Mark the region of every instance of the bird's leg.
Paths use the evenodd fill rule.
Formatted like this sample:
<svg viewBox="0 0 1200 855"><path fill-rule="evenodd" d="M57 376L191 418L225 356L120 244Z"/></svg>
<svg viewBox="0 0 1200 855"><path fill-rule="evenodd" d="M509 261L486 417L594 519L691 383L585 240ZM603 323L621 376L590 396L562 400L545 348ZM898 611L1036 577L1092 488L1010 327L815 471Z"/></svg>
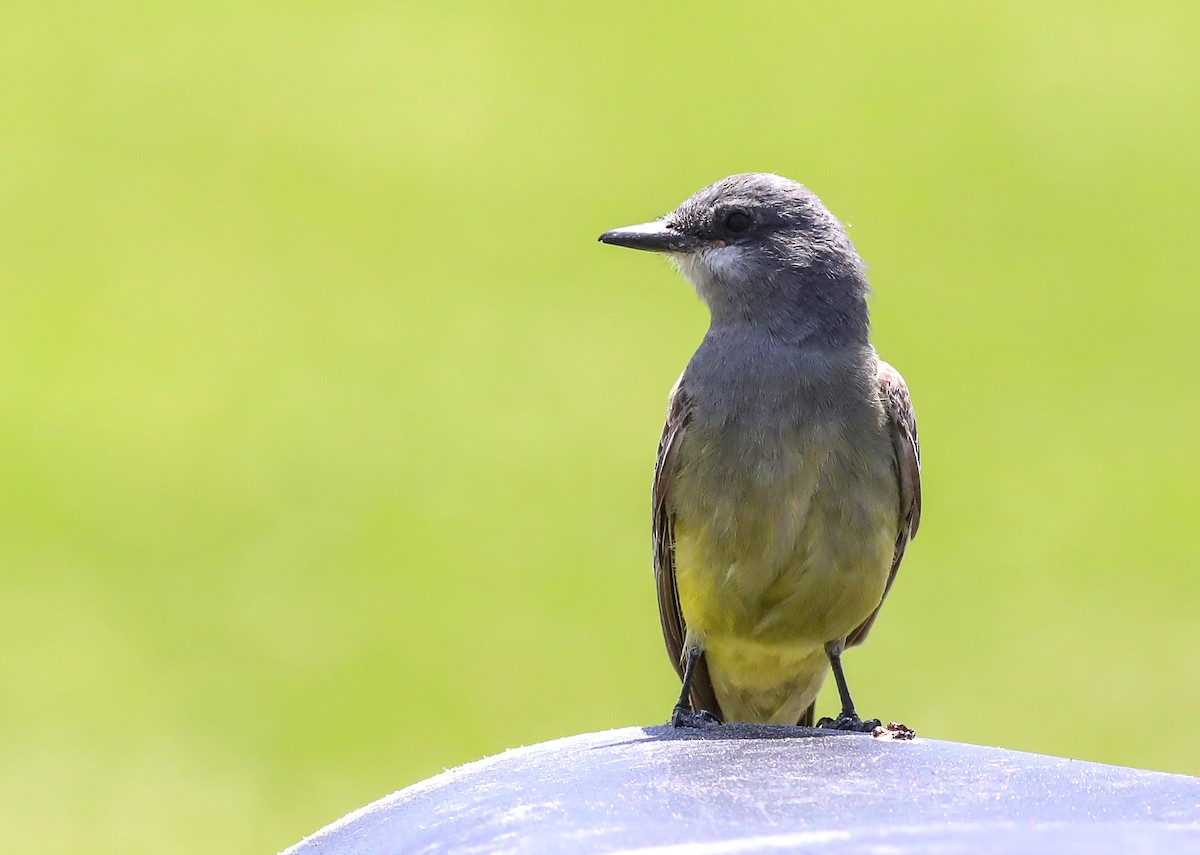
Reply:
<svg viewBox="0 0 1200 855"><path fill-rule="evenodd" d="M703 652L699 646L693 646L688 649L683 678L681 695L671 715L670 723L675 727L693 727L697 728L712 724L719 724L719 720L706 710L694 710L690 702L690 692L695 666Z"/></svg>
<svg viewBox="0 0 1200 855"><path fill-rule="evenodd" d="M836 683L842 707L840 715L835 719L825 717L817 722L817 727L844 731L871 732L882 723L877 719L861 720L856 711L849 692L841 662L841 655L844 648L844 638L826 644L826 651Z"/></svg>

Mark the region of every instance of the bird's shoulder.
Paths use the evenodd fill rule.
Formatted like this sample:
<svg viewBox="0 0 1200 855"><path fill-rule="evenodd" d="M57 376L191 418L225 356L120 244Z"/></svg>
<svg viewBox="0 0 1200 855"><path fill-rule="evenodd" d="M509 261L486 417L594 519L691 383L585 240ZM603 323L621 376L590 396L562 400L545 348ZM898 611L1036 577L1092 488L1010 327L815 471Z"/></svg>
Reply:
<svg viewBox="0 0 1200 855"><path fill-rule="evenodd" d="M921 456L916 417L908 387L899 371L886 362L879 360L876 378L880 402L892 437L901 489L902 517L910 538L915 535L920 522L921 508Z"/></svg>

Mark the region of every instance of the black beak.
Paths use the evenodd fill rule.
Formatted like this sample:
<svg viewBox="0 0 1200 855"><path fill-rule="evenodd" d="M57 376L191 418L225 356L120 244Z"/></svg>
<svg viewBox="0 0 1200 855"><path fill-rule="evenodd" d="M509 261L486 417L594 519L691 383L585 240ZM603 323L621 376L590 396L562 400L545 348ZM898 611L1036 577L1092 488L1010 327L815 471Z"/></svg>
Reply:
<svg viewBox="0 0 1200 855"><path fill-rule="evenodd" d="M603 243L652 252L687 252L697 248L703 243L694 237L674 229L663 220L658 220L652 222L610 230L601 235L598 240Z"/></svg>

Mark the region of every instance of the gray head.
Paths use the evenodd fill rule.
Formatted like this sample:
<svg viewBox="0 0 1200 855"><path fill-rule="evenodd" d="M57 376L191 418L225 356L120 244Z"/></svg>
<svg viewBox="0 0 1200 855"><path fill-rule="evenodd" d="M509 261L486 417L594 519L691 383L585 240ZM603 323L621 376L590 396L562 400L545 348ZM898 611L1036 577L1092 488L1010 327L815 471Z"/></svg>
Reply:
<svg viewBox="0 0 1200 855"><path fill-rule="evenodd" d="M605 243L667 254L679 267L709 308L714 324L747 322L764 327L775 334L798 340L828 340L834 343L866 342L867 331L866 284L862 263L842 226L815 194L794 181L772 174L752 173L731 176L700 190L660 220L605 232L598 240Z"/></svg>

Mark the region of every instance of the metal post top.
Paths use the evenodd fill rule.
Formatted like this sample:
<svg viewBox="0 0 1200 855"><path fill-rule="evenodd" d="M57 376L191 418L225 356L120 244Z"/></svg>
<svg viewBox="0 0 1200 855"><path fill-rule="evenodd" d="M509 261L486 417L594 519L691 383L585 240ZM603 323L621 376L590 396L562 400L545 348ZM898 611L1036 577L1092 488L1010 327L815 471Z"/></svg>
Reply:
<svg viewBox="0 0 1200 855"><path fill-rule="evenodd" d="M909 743L795 727L730 724L699 729L629 728L571 737L510 751L448 771L372 803L321 830L286 851L285 855L387 855L412 852L615 853L887 852L892 853L1055 853L1200 852L1200 778L919 738Z"/></svg>

